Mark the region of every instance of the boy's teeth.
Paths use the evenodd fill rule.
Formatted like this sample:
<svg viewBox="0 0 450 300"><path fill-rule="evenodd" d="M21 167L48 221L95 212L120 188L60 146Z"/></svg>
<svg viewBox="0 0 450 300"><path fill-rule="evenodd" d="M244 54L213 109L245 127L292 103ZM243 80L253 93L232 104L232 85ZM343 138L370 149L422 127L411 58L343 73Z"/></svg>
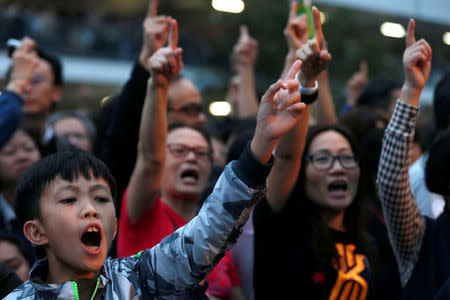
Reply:
<svg viewBox="0 0 450 300"><path fill-rule="evenodd" d="M89 250L96 251L98 248L98 246L86 246Z"/></svg>
<svg viewBox="0 0 450 300"><path fill-rule="evenodd" d="M87 232L98 232L98 229L95 227L90 227L92 228L88 228Z"/></svg>

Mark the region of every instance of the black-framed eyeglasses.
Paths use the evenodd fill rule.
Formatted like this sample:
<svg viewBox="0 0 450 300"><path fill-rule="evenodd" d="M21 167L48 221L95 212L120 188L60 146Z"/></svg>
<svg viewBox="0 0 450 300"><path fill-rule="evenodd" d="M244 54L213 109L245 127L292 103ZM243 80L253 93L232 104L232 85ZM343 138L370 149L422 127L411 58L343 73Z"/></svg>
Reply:
<svg viewBox="0 0 450 300"><path fill-rule="evenodd" d="M311 161L313 167L319 170L327 170L331 168L336 160L338 160L341 166L346 169L353 169L358 167L358 157L357 153L343 153L336 156L328 153L316 153L306 157L304 161Z"/></svg>
<svg viewBox="0 0 450 300"><path fill-rule="evenodd" d="M186 145L182 144L178 144L174 143L175 144L167 144L167 147L172 155L179 158L183 158L187 156L190 152L193 152L198 159L208 159L208 160L212 158L212 150L208 147L190 147Z"/></svg>
<svg viewBox="0 0 450 300"><path fill-rule="evenodd" d="M202 105L197 103L189 103L189 104L178 106L170 106L168 107L168 111L180 112L190 116L196 116L203 112L204 110Z"/></svg>

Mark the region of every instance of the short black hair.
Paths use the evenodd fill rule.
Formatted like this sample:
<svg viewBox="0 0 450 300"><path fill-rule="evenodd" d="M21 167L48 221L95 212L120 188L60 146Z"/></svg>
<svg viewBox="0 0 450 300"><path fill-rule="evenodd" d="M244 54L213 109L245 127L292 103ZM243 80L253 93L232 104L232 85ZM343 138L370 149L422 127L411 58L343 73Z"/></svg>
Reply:
<svg viewBox="0 0 450 300"><path fill-rule="evenodd" d="M32 258L30 254L27 250L25 246L18 236L17 236L12 232L7 231L3 229L0 229L0 241L6 241L16 246L19 251L24 257L28 263L30 267L31 267L34 261L33 256Z"/></svg>
<svg viewBox="0 0 450 300"><path fill-rule="evenodd" d="M368 84L358 97L357 102L357 106L365 106L371 108L375 108L380 109L384 111L389 108L390 104L395 99L392 99L392 92L396 89L403 87L400 81L390 79L386 78L376 78L368 83Z"/></svg>
<svg viewBox="0 0 450 300"><path fill-rule="evenodd" d="M53 82L52 80L53 85L62 87L64 83L63 74L63 69L62 64L60 58L47 52L41 48L37 46L36 51L37 53L39 58L45 61L50 65L53 75ZM10 65L5 75L5 79L2 88L4 89L9 82L11 78L12 65Z"/></svg>
<svg viewBox="0 0 450 300"><path fill-rule="evenodd" d="M62 65L61 61L60 61L59 57L58 57L47 52L41 48L37 47L36 51L39 57L50 64L53 74L54 78L53 79L53 84L57 86L62 86L64 82L63 78Z"/></svg>
<svg viewBox="0 0 450 300"><path fill-rule="evenodd" d="M433 105L436 128L441 131L444 130L449 129L450 125L450 71L447 71L442 77L436 85L434 90Z"/></svg>
<svg viewBox="0 0 450 300"><path fill-rule="evenodd" d="M44 189L52 183L58 175L66 181L74 181L80 176L90 180L92 175L95 178L104 178L109 185L114 202L117 194L115 181L109 170L105 164L93 155L74 146L70 150L59 152L49 155L38 161L29 167L18 184L16 190L14 206L15 213L18 221L22 226L28 221L36 218L41 219L40 208L40 202Z"/></svg>
<svg viewBox="0 0 450 300"><path fill-rule="evenodd" d="M74 118L78 120L83 124L87 131L89 135L90 140L92 144L95 142L96 134L96 130L94 122L88 115L83 113L79 111L72 111L68 110L66 111L59 111L52 114L47 121L47 125L51 127L53 127L55 123L63 119L70 118Z"/></svg>
<svg viewBox="0 0 450 300"><path fill-rule="evenodd" d="M168 133L180 128L188 128L194 130L198 132L204 137L208 144L210 148L212 148L210 135L206 129L201 126L197 125L188 124L183 122L174 122L168 125Z"/></svg>

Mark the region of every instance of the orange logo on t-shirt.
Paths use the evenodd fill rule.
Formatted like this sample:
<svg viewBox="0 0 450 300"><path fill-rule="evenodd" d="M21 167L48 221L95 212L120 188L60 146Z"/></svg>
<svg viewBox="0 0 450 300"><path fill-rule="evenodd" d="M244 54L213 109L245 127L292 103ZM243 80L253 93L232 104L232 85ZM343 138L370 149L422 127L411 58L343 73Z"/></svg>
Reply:
<svg viewBox="0 0 450 300"><path fill-rule="evenodd" d="M364 262L365 256L361 254L355 253L355 246L351 244L344 245L340 243L336 243L336 247L340 258L338 262L333 261L333 265L336 270L338 270L338 276L335 284L331 292L329 299L332 300L348 299L355 300L361 300L366 299L368 291L368 284L366 280L359 275L366 267Z"/></svg>

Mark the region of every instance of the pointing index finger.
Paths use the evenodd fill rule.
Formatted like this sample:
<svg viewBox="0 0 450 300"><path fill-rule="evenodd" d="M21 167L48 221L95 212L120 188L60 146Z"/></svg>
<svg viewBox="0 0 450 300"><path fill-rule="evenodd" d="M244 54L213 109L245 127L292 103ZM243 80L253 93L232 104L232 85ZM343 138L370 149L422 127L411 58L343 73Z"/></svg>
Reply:
<svg viewBox="0 0 450 300"><path fill-rule="evenodd" d="M368 65L366 61L362 61L360 64L360 70L361 74L364 74L362 75L367 76L368 72Z"/></svg>
<svg viewBox="0 0 450 300"><path fill-rule="evenodd" d="M297 4L296 0L294 0L292 1L291 2L290 10L289 15L289 19L288 21L294 20L296 16L297 12Z"/></svg>
<svg viewBox="0 0 450 300"><path fill-rule="evenodd" d="M171 25L169 35L169 46L172 50L176 50L178 46L178 24L176 20L174 19L172 20L171 21Z"/></svg>
<svg viewBox="0 0 450 300"><path fill-rule="evenodd" d="M285 80L294 79L295 79L295 77L298 72L299 71L302 64L302 61L300 60L296 60L292 65L285 78Z"/></svg>
<svg viewBox="0 0 450 300"><path fill-rule="evenodd" d="M248 29L246 25L241 25L240 28L240 36L241 40L248 39L249 37Z"/></svg>
<svg viewBox="0 0 450 300"><path fill-rule="evenodd" d="M415 43L416 42L415 35L415 23L414 19L410 19L407 30L406 39L406 47L408 47Z"/></svg>
<svg viewBox="0 0 450 300"><path fill-rule="evenodd" d="M156 0L149 0L148 10L147 13L147 17L153 17L157 16L157 9L158 1Z"/></svg>
<svg viewBox="0 0 450 300"><path fill-rule="evenodd" d="M321 24L320 14L319 10L314 5L312 13L313 12L314 25L315 35L315 39L319 44L319 46L323 38L322 23Z"/></svg>

